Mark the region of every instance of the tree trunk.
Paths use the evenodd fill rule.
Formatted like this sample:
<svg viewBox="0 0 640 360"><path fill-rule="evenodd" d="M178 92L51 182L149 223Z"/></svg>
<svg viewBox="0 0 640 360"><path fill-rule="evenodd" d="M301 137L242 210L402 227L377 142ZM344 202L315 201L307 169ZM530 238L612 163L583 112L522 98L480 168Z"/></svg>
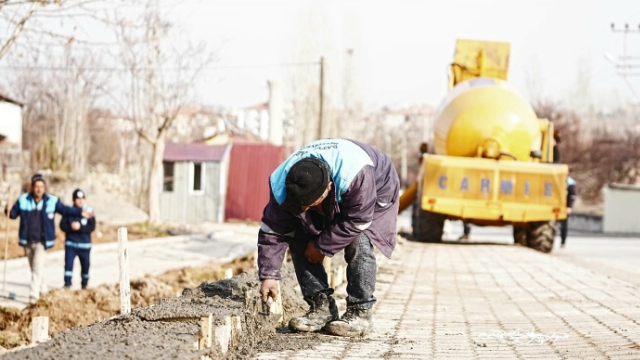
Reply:
<svg viewBox="0 0 640 360"><path fill-rule="evenodd" d="M162 183L162 175L163 155L164 153L167 129L160 131L153 147L153 153L148 186L148 200L149 222L153 224L157 224L161 222L160 205L160 199Z"/></svg>

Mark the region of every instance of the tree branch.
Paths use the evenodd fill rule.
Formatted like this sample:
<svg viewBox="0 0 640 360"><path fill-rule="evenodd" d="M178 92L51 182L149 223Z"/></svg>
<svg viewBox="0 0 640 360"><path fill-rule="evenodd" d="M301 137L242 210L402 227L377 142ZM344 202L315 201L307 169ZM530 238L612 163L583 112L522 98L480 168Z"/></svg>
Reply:
<svg viewBox="0 0 640 360"><path fill-rule="evenodd" d="M0 50L0 58L2 58L8 51L11 46L22 31L27 20L31 17L33 13L36 9L39 3L34 1L31 5L28 11L24 14L22 18L18 23L12 34L5 43Z"/></svg>
<svg viewBox="0 0 640 360"><path fill-rule="evenodd" d="M149 136L144 133L142 129L141 129L136 126L136 131L140 137L146 141L150 144L154 146L155 146L157 141L156 140L152 140ZM136 123L137 125L137 121L135 121Z"/></svg>

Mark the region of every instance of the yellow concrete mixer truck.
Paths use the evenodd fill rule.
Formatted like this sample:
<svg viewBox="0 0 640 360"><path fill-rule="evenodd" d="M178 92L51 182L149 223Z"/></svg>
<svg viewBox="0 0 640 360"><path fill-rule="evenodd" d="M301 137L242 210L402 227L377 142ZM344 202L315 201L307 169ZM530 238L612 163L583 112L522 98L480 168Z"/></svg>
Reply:
<svg viewBox="0 0 640 360"><path fill-rule="evenodd" d="M556 221L566 218L566 178L568 170L566 165L553 164L553 124L546 119L538 119L532 107L506 82L509 57L509 43L466 40L458 40L449 79L449 92L437 110L433 120L433 140L429 142L427 153L423 154L418 181L404 192L400 200L400 212L414 203L413 224L413 236L417 241L442 242L444 220L460 220L479 226L513 226L514 242L547 253L553 249Z"/></svg>

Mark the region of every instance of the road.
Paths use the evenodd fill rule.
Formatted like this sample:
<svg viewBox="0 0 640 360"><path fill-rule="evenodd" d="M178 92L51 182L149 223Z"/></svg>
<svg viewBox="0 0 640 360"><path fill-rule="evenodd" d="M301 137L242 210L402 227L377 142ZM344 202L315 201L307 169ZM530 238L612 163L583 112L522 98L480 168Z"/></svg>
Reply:
<svg viewBox="0 0 640 360"><path fill-rule="evenodd" d="M556 257L619 279L640 286L640 237L631 236L627 237L615 236L608 236L604 234L574 233L570 231L565 247L561 249L559 236L557 236L551 256ZM505 244L513 244L512 233L512 227L472 227L470 242L481 242ZM463 232L461 221L453 221L449 233L444 235L445 240L457 243L457 239ZM406 229L410 228L410 209L399 216L399 226Z"/></svg>
<svg viewBox="0 0 640 360"><path fill-rule="evenodd" d="M564 248L560 247L560 239L558 235L554 244L554 249L550 255L589 269L594 270L630 283L640 286L640 237L626 237L608 236L601 234L575 234L570 232ZM472 227L471 242L480 242L513 243L510 227L499 228L491 227ZM455 241L462 232L461 222L453 222L452 233L448 238Z"/></svg>
<svg viewBox="0 0 640 360"><path fill-rule="evenodd" d="M246 254L257 249L256 241L257 227L238 224L216 224L209 228L210 236L204 235L183 236L131 241L129 245L130 278L134 279L150 275L158 275L168 270L191 266L201 266L214 261L224 262ZM103 284L115 284L119 282L118 265L118 243L97 244L92 248L89 286L97 286ZM0 299L0 306L23 308L27 305L30 279L30 270L26 257L7 261L7 291L17 294L15 301L4 297ZM64 265L64 251L54 251L47 254L45 269L45 281L49 289L63 287ZM80 289L80 269L79 262L76 258L72 288Z"/></svg>

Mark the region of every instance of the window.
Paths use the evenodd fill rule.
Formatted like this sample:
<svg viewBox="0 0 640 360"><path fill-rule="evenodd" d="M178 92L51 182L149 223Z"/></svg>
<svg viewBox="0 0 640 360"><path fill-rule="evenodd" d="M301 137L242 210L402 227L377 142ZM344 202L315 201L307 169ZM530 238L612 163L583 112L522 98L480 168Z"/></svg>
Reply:
<svg viewBox="0 0 640 360"><path fill-rule="evenodd" d="M191 177L191 187L190 192L193 194L204 194L205 170L202 163L191 163L191 169L190 173Z"/></svg>
<svg viewBox="0 0 640 360"><path fill-rule="evenodd" d="M174 167L175 163L173 162L163 162L163 191L166 192L173 192L174 188Z"/></svg>

